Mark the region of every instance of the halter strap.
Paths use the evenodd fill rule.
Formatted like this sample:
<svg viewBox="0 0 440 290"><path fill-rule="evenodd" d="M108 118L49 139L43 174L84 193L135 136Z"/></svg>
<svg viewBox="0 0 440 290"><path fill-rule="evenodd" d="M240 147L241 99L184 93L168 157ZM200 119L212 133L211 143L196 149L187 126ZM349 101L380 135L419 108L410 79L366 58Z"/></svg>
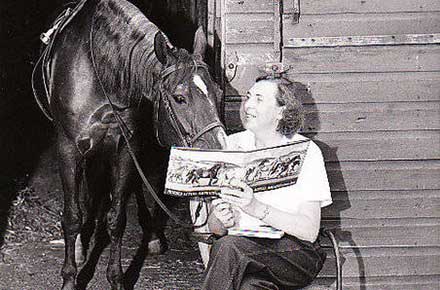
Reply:
<svg viewBox="0 0 440 290"><path fill-rule="evenodd" d="M162 71L160 75L163 80L165 78L174 72L180 69L182 69L187 67L189 66L179 66L174 64L166 68ZM199 62L194 61L194 65L190 67L192 67L196 68L201 67L206 69L209 70L208 66L206 64Z"/></svg>
<svg viewBox="0 0 440 290"><path fill-rule="evenodd" d="M217 127L221 127L221 128L225 129L223 124L220 123L222 122L216 121L215 121L208 125L194 136L191 140L191 144L193 144L202 136L206 133L213 129Z"/></svg>

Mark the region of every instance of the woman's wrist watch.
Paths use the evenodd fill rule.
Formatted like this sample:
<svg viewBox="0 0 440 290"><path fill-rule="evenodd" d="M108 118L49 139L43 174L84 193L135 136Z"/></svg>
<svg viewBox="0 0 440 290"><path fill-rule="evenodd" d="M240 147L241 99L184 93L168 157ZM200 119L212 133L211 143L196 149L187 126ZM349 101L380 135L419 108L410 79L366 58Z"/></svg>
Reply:
<svg viewBox="0 0 440 290"><path fill-rule="evenodd" d="M264 221L264 219L268 216L269 212L269 206L265 204L264 203L264 208L262 212L257 218L262 221Z"/></svg>

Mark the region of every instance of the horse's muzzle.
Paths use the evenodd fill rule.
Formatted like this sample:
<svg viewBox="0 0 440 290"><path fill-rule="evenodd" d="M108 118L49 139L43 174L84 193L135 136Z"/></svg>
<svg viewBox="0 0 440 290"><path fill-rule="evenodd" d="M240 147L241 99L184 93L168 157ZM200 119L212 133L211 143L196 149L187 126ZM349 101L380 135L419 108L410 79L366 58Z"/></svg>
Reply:
<svg viewBox="0 0 440 290"><path fill-rule="evenodd" d="M208 149L225 149L226 147L226 134L223 128L224 127L219 126L217 127L212 129L196 140L194 142L191 146L195 148Z"/></svg>

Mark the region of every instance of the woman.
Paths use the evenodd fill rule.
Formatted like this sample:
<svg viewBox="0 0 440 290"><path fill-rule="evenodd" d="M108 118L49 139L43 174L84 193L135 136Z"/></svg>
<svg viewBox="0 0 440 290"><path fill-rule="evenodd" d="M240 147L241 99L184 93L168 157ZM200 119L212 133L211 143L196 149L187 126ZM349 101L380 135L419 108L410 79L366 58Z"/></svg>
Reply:
<svg viewBox="0 0 440 290"><path fill-rule="evenodd" d="M321 208L332 203L328 181L321 152L317 145L311 141L297 183L291 186L263 192L254 193L252 189L243 182L231 180L232 188L225 188L221 190L220 198L212 201L208 224L210 231L221 237L215 241L211 249L203 288L209 290L226 289L294 289L306 286L313 280L321 269L325 256L315 243L320 228ZM249 91L242 105L240 113L245 131L234 134L227 137L228 150L249 150L280 145L307 139L297 132L302 125L304 117L302 106L296 96L300 90L302 84L291 82L284 78L259 78ZM234 207L239 207L242 212L275 228L284 231L285 235L279 239L253 238L227 235L227 229L237 224Z"/></svg>

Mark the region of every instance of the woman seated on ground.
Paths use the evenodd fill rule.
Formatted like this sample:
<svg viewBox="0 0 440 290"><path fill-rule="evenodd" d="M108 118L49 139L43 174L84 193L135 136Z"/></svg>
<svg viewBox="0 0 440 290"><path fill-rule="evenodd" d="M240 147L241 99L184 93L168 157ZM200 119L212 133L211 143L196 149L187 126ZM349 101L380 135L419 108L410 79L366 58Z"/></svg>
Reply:
<svg viewBox="0 0 440 290"><path fill-rule="evenodd" d="M214 242L211 249L203 288L208 290L227 289L296 289L309 285L322 268L325 256L315 242L320 228L321 208L332 203L327 177L321 152L317 145L311 141L296 184L287 187L256 193L243 182L231 180L232 188L223 188L220 197L212 201L208 224L210 231L221 237ZM296 132L302 125L304 117L302 106L296 96L303 85L283 78L273 78L268 77L259 79L249 91L242 105L240 113L245 131L234 134L227 137L227 150L249 150L280 145L308 139ZM258 238L228 235L228 229L238 222L234 207L239 207L242 212L275 228L284 231L285 235L279 239Z"/></svg>

